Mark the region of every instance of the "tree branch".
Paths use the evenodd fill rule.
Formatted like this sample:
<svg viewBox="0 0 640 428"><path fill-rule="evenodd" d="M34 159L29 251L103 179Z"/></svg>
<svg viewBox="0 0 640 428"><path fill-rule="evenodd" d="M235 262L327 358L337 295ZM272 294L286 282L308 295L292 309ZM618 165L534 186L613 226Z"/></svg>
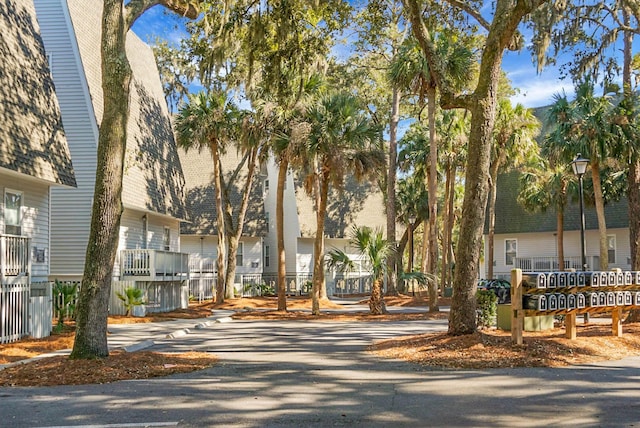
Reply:
<svg viewBox="0 0 640 428"><path fill-rule="evenodd" d="M445 74L444 65L439 61L434 41L422 17L422 12L418 4L417 0L403 0L403 4L408 13L408 17L411 24L412 30L425 57L429 66L430 78L440 92L443 105L452 106L467 107L466 104L459 105L462 101L456 97L444 78Z"/></svg>
<svg viewBox="0 0 640 428"><path fill-rule="evenodd" d="M462 10L470 15L478 21L478 23L488 31L489 31L491 27L491 23L485 20L479 12L471 7L470 5L465 2L460 1L456 0L446 0L449 4Z"/></svg>
<svg viewBox="0 0 640 428"><path fill-rule="evenodd" d="M198 18L199 10L199 5L202 0L132 0L124 6L125 10L124 14L125 20L125 28L128 30L145 11L157 5L162 5L168 9L182 16L192 19Z"/></svg>

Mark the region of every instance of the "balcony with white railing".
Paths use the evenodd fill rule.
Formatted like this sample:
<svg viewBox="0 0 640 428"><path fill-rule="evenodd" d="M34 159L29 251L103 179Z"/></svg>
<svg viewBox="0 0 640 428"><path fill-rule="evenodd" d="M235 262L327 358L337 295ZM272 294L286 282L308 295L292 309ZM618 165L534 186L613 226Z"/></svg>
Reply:
<svg viewBox="0 0 640 428"><path fill-rule="evenodd" d="M189 254L161 250L145 249L132 249L130 250L122 250L120 256L120 280L148 281L180 281L189 279Z"/></svg>
<svg viewBox="0 0 640 428"><path fill-rule="evenodd" d="M564 267L561 269L559 265L557 257L551 256L537 256L535 257L516 257L514 263L514 267L526 272L550 272L573 269L578 270L582 270L581 256L564 257Z"/></svg>
<svg viewBox="0 0 640 428"><path fill-rule="evenodd" d="M0 234L0 283L6 283L23 282L23 278L29 278L31 269L30 246L30 238L13 235Z"/></svg>

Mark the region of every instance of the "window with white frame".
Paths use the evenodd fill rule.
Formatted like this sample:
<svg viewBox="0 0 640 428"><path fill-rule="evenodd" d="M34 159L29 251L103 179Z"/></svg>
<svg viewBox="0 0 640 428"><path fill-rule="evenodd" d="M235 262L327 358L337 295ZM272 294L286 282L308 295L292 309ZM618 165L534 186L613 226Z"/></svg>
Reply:
<svg viewBox="0 0 640 428"><path fill-rule="evenodd" d="M163 246L165 251L169 251L170 249L171 238L170 229L169 227L164 227L163 236Z"/></svg>
<svg viewBox="0 0 640 428"><path fill-rule="evenodd" d="M616 263L616 236L614 235L608 235L607 238L608 261L610 263Z"/></svg>
<svg viewBox="0 0 640 428"><path fill-rule="evenodd" d="M517 254L517 239L505 239L505 265L514 265Z"/></svg>
<svg viewBox="0 0 640 428"><path fill-rule="evenodd" d="M23 194L20 192L7 189L5 190L4 205L4 220L5 228L4 233L12 235L21 235Z"/></svg>
<svg viewBox="0 0 640 428"><path fill-rule="evenodd" d="M239 266L243 266L243 261L244 245L241 241L239 244L238 242L238 246L236 254L236 265Z"/></svg>

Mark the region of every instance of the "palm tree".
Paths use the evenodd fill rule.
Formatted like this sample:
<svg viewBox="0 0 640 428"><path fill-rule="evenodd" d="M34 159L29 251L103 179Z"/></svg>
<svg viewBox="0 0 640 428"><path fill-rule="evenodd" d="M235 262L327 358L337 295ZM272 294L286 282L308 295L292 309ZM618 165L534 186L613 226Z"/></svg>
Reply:
<svg viewBox="0 0 640 428"><path fill-rule="evenodd" d="M592 81L586 80L576 86L576 100L569 102L565 95L555 97L555 101L549 112L549 121L557 123L556 129L552 131L549 143L556 144L563 154L563 160L567 165L576 153L589 153L594 196L600 239L600 270L608 270L608 255L604 201L601 177L601 170L606 164L613 138L610 128L612 105L607 96L595 97L594 88Z"/></svg>
<svg viewBox="0 0 640 428"><path fill-rule="evenodd" d="M225 246L226 235L222 197L222 177L220 157L224 152L228 143L236 138L235 132L239 129L234 125L238 116L238 108L228 100L225 93L221 91L209 91L190 96L187 103L181 108L177 116L175 125L176 135L178 145L187 151L194 148L200 151L208 149L212 157L214 179L218 242L216 267L217 271L216 296L216 303L224 302L225 288L225 257L226 253Z"/></svg>
<svg viewBox="0 0 640 428"><path fill-rule="evenodd" d="M540 124L531 111L520 104L513 107L507 98L499 101L498 113L494 130L494 142L491 155L490 174L491 183L490 188L488 214L489 225L488 238L488 278L493 278L494 241L495 221L495 208L497 192L497 178L499 172L507 172L521 165L538 152L538 146L534 138L538 132Z"/></svg>
<svg viewBox="0 0 640 428"><path fill-rule="evenodd" d="M444 200L442 252L442 269L440 282L443 287L448 286L452 280L452 267L455 263L453 247L453 232L455 224L455 210L457 175L458 169L464 166L468 139L469 126L468 113L457 110L447 110L442 112L440 127L443 129L442 152L446 186Z"/></svg>
<svg viewBox="0 0 640 428"><path fill-rule="evenodd" d="M225 217L224 221L227 253L225 280L226 287L225 298L234 298L233 286L237 264L237 252L240 238L242 234L244 223L256 172L256 168L261 157L265 156L265 147L269 129L272 119L272 106L268 103L255 103L252 112L242 111L238 112L229 125L239 127L232 132L239 137L236 143L236 149L242 152L242 158L227 179L221 173L221 182L223 194L222 201L224 207ZM235 187L241 187L241 197L239 205L232 195Z"/></svg>
<svg viewBox="0 0 640 428"><path fill-rule="evenodd" d="M384 239L382 231L378 230L374 230L367 226L359 227L354 226L351 233L350 245L356 248L361 256L367 263L371 271L373 279L371 294L369 302L370 312L373 315L380 315L386 312L382 290L382 286L388 257L392 256L392 248L388 241ZM332 249L329 253L329 257L327 261L327 266L344 272L353 269L354 263L344 251L337 249Z"/></svg>
<svg viewBox="0 0 640 428"><path fill-rule="evenodd" d="M574 173L568 171L567 164L555 161L553 156L549 156L548 150L543 149L543 153L535 167L527 168L520 178L520 191L517 198L518 202L529 212L545 212L550 208L556 210L557 248L557 260L560 270L564 270L565 265L564 256L564 210L568 199L567 195L570 182L575 181Z"/></svg>
<svg viewBox="0 0 640 428"><path fill-rule="evenodd" d="M401 49L391 69L391 79L403 88L416 94L422 105L426 100L427 108L429 137L428 142L429 151L428 160L428 168L425 168L429 202L429 224L425 229L428 233L428 271L435 275L437 270L438 260L438 239L439 231L437 222L438 200L437 190L438 186L438 147L436 117L438 97L436 82L429 67L428 63L415 38L408 39ZM461 42L462 38L454 37L447 30L436 34L436 44L437 56L442 59L447 79L453 87L460 89L468 82L474 69L473 64L473 53L465 44ZM430 310L437 311L437 289L430 285Z"/></svg>
<svg viewBox="0 0 640 428"><path fill-rule="evenodd" d="M276 206L277 264L277 281L278 311L287 311L286 292L286 259L284 229L284 194L287 175L291 164L298 165L303 164L306 156L304 149L310 130L310 124L305 121L304 114L308 105L314 102L316 94L322 89L324 82L320 75L314 74L304 80L301 90L289 105L283 106L284 101L275 107L274 112L273 135L270 142L270 148L275 157L278 168L278 173L276 193Z"/></svg>
<svg viewBox="0 0 640 428"><path fill-rule="evenodd" d="M381 131L364 112L355 96L342 92L332 92L325 95L307 109L306 116L310 128L305 150L306 156L299 157L305 178L305 187L308 193L312 195L315 201L316 217L316 235L314 243L313 283L312 292L312 313L319 316L320 310L319 303L321 298L327 298L324 279L324 226L327 208L328 191L331 186L341 188L348 170L358 179L375 177L377 172L383 169L386 162L382 144Z"/></svg>

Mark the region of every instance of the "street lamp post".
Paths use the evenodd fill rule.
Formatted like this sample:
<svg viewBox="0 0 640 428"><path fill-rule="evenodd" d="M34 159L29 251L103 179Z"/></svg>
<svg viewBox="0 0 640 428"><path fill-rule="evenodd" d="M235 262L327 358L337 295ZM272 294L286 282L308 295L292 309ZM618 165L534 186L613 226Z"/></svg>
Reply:
<svg viewBox="0 0 640 428"><path fill-rule="evenodd" d="M571 163L573 171L577 176L579 181L579 192L580 214L581 249L582 267L583 272L587 270L586 251L585 228L584 202L583 187L583 177L586 171L589 161L589 159L582 158L581 154L579 152Z"/></svg>

